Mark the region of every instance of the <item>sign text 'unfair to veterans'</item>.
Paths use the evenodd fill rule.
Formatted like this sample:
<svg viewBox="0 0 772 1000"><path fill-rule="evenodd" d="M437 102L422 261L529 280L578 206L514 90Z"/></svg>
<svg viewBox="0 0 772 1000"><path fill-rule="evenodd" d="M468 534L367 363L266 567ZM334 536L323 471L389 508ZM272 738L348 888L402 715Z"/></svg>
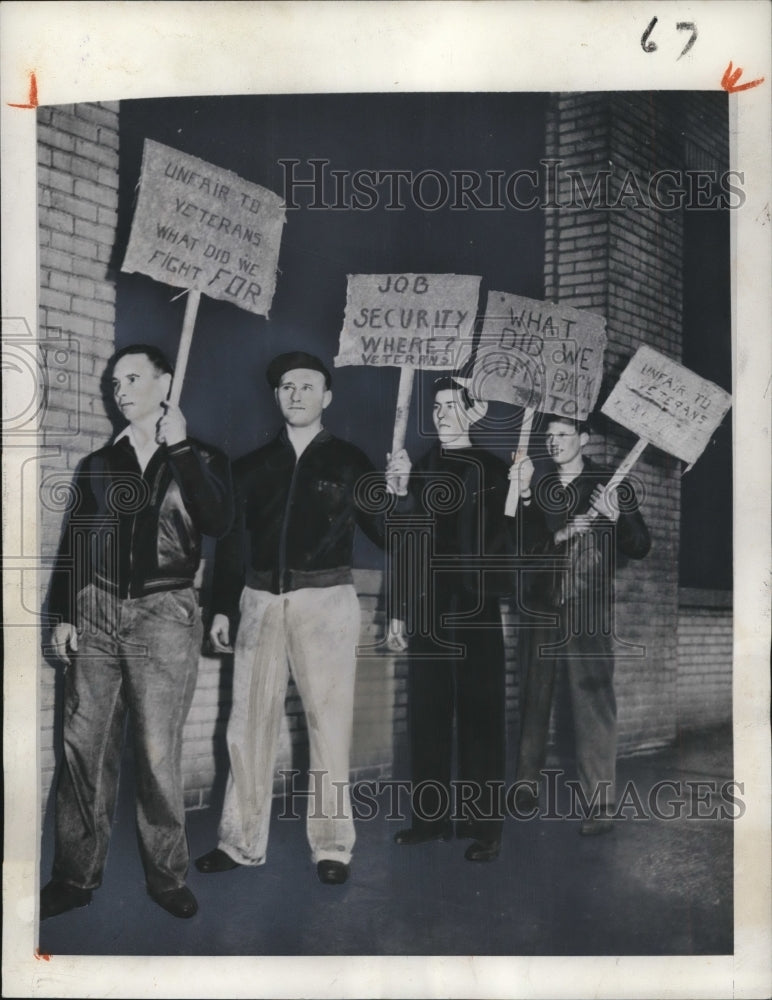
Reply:
<svg viewBox="0 0 772 1000"><path fill-rule="evenodd" d="M149 139L145 141L139 194L123 270L140 272L167 284L193 289L260 315L267 315L274 292L280 241L286 215L279 195L232 173Z"/></svg>

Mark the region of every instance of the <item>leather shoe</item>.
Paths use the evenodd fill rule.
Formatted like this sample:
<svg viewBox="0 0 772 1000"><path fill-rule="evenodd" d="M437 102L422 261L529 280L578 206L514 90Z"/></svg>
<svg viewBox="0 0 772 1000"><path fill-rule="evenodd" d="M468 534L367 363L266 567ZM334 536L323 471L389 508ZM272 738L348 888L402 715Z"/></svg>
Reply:
<svg viewBox="0 0 772 1000"><path fill-rule="evenodd" d="M186 919L194 916L198 910L198 904L191 890L184 885L178 888L156 893L149 891L151 898L161 907L175 917Z"/></svg>
<svg viewBox="0 0 772 1000"><path fill-rule="evenodd" d="M317 865L317 873L319 878L322 883L330 885L337 885L345 883L347 879L349 871L349 865L335 860L320 860Z"/></svg>
<svg viewBox="0 0 772 1000"><path fill-rule="evenodd" d="M415 845L438 840L445 841L451 840L453 835L453 831L451 826L444 826L438 829L436 828L428 828L412 827L406 828L397 832L394 837L394 842L399 845Z"/></svg>
<svg viewBox="0 0 772 1000"><path fill-rule="evenodd" d="M614 831L614 825L612 820L595 816L583 820L580 826L579 832L581 836L595 836L610 833Z"/></svg>
<svg viewBox="0 0 772 1000"><path fill-rule="evenodd" d="M219 848L216 848L195 860L195 867L201 872L207 874L224 872L241 866Z"/></svg>
<svg viewBox="0 0 772 1000"><path fill-rule="evenodd" d="M52 880L41 890L40 899L40 917L41 921L79 907L83 907L89 904L92 898L92 890L80 888L57 880Z"/></svg>
<svg viewBox="0 0 772 1000"><path fill-rule="evenodd" d="M501 841L497 839L493 840L480 840L476 841L469 846L465 852L465 859L471 861L487 862L495 860L500 853Z"/></svg>

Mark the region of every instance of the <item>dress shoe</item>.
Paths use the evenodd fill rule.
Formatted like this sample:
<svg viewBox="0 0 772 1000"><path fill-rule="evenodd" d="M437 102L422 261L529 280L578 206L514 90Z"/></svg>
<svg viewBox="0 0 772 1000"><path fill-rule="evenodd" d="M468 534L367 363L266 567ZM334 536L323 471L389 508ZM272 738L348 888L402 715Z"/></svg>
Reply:
<svg viewBox="0 0 772 1000"><path fill-rule="evenodd" d="M320 860L317 865L317 873L319 878L322 883L330 885L337 885L342 884L347 880L349 871L349 865L335 860Z"/></svg>
<svg viewBox="0 0 772 1000"><path fill-rule="evenodd" d="M218 847L195 860L195 867L201 872L207 874L224 872L241 866Z"/></svg>
<svg viewBox="0 0 772 1000"><path fill-rule="evenodd" d="M579 832L581 836L596 836L611 833L614 829L614 824L612 820L608 818L593 816L582 821Z"/></svg>
<svg viewBox="0 0 772 1000"><path fill-rule="evenodd" d="M194 916L199 908L192 891L185 886L157 893L149 891L151 898L161 907L175 917L186 919Z"/></svg>
<svg viewBox="0 0 772 1000"><path fill-rule="evenodd" d="M450 825L437 828L428 828L412 827L406 828L397 832L394 837L394 842L399 845L415 845L437 840L448 841L452 839L453 835L452 827Z"/></svg>
<svg viewBox="0 0 772 1000"><path fill-rule="evenodd" d="M44 920L76 908L84 907L90 903L92 898L92 890L76 887L57 880L52 880L41 890L40 899L40 921Z"/></svg>
<svg viewBox="0 0 772 1000"><path fill-rule="evenodd" d="M465 852L465 859L470 861L487 862L495 860L498 856L500 852L501 842L498 838L494 840L479 840L472 843Z"/></svg>

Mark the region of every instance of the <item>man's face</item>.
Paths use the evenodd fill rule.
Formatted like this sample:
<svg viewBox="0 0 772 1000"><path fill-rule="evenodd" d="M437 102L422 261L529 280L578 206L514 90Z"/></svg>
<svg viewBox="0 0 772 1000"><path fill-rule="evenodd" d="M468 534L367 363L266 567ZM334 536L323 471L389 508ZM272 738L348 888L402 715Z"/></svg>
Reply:
<svg viewBox="0 0 772 1000"><path fill-rule="evenodd" d="M576 459L581 454L582 449L588 438L587 434L581 433L572 425L559 421L550 421L547 426L546 437L546 444L549 455L558 466L565 465Z"/></svg>
<svg viewBox="0 0 772 1000"><path fill-rule="evenodd" d="M171 377L167 374L160 373L145 354L129 354L119 359L114 368L112 376L112 388L115 401L123 416L131 423L137 423L151 416L160 417L162 411L160 403L168 397Z"/></svg>
<svg viewBox="0 0 772 1000"><path fill-rule="evenodd" d="M323 410L328 406L332 396L331 391L325 388L325 377L321 372L311 369L292 369L282 376L278 387L275 391L276 398L283 417L288 425L294 427L304 427L312 425L320 420Z"/></svg>
<svg viewBox="0 0 772 1000"><path fill-rule="evenodd" d="M461 392L453 389L441 389L436 394L433 407L433 421L441 443L445 445L452 444L461 438L466 438L473 421L472 414L464 405Z"/></svg>

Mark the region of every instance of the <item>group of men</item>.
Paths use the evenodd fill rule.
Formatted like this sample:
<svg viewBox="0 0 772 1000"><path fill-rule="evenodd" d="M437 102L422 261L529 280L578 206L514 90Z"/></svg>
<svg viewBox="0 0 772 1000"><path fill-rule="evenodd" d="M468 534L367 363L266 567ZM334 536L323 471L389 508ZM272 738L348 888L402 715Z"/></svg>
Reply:
<svg viewBox="0 0 772 1000"><path fill-rule="evenodd" d="M438 440L413 466L404 449L389 456L381 477L362 450L326 431L322 418L332 399L330 371L316 356L298 350L275 357L265 373L284 422L275 439L231 465L223 453L188 436L184 415L167 399L173 372L157 348L139 344L116 353L109 366L114 401L128 424L109 445L87 456L79 470L49 604L57 619L51 649L65 663L64 752L56 794L56 845L52 879L41 891L41 920L88 904L102 880L114 810L126 713L132 722L135 754L137 829L148 894L175 917L193 917L198 903L186 883L189 862L181 771L182 731L194 692L203 625L194 584L204 534L217 538L209 636L215 652L234 654L233 695L226 736L230 766L216 847L195 861L199 872L213 874L265 863L281 717L290 673L306 710L310 755L307 837L320 881L331 886L346 882L356 835L348 786L360 609L351 573L355 528L394 554L387 571L387 646L409 656L408 697L412 779L412 823L393 838L402 846L457 836L471 840L465 859L491 862L500 852L503 819L499 798L505 775L505 663L500 598L514 596L522 609L535 599L540 627L528 630L533 645L525 676L518 775L534 802L545 758L555 671L564 663L570 679L580 782L597 809L582 825L582 833L609 832L616 749L613 654L608 634L589 623L587 611L613 601L613 574L617 553L639 558L649 549L648 532L634 504L623 511L604 485L610 475L584 458L585 427L552 418L545 429L551 465L540 478L527 455L508 465L471 441L470 432L486 405L470 397L462 382L446 376L434 383L433 420ZM520 497L513 517L505 516L505 499L513 479ZM390 503L372 503L367 483L385 485ZM536 567L530 587L521 586L527 565Z"/></svg>

